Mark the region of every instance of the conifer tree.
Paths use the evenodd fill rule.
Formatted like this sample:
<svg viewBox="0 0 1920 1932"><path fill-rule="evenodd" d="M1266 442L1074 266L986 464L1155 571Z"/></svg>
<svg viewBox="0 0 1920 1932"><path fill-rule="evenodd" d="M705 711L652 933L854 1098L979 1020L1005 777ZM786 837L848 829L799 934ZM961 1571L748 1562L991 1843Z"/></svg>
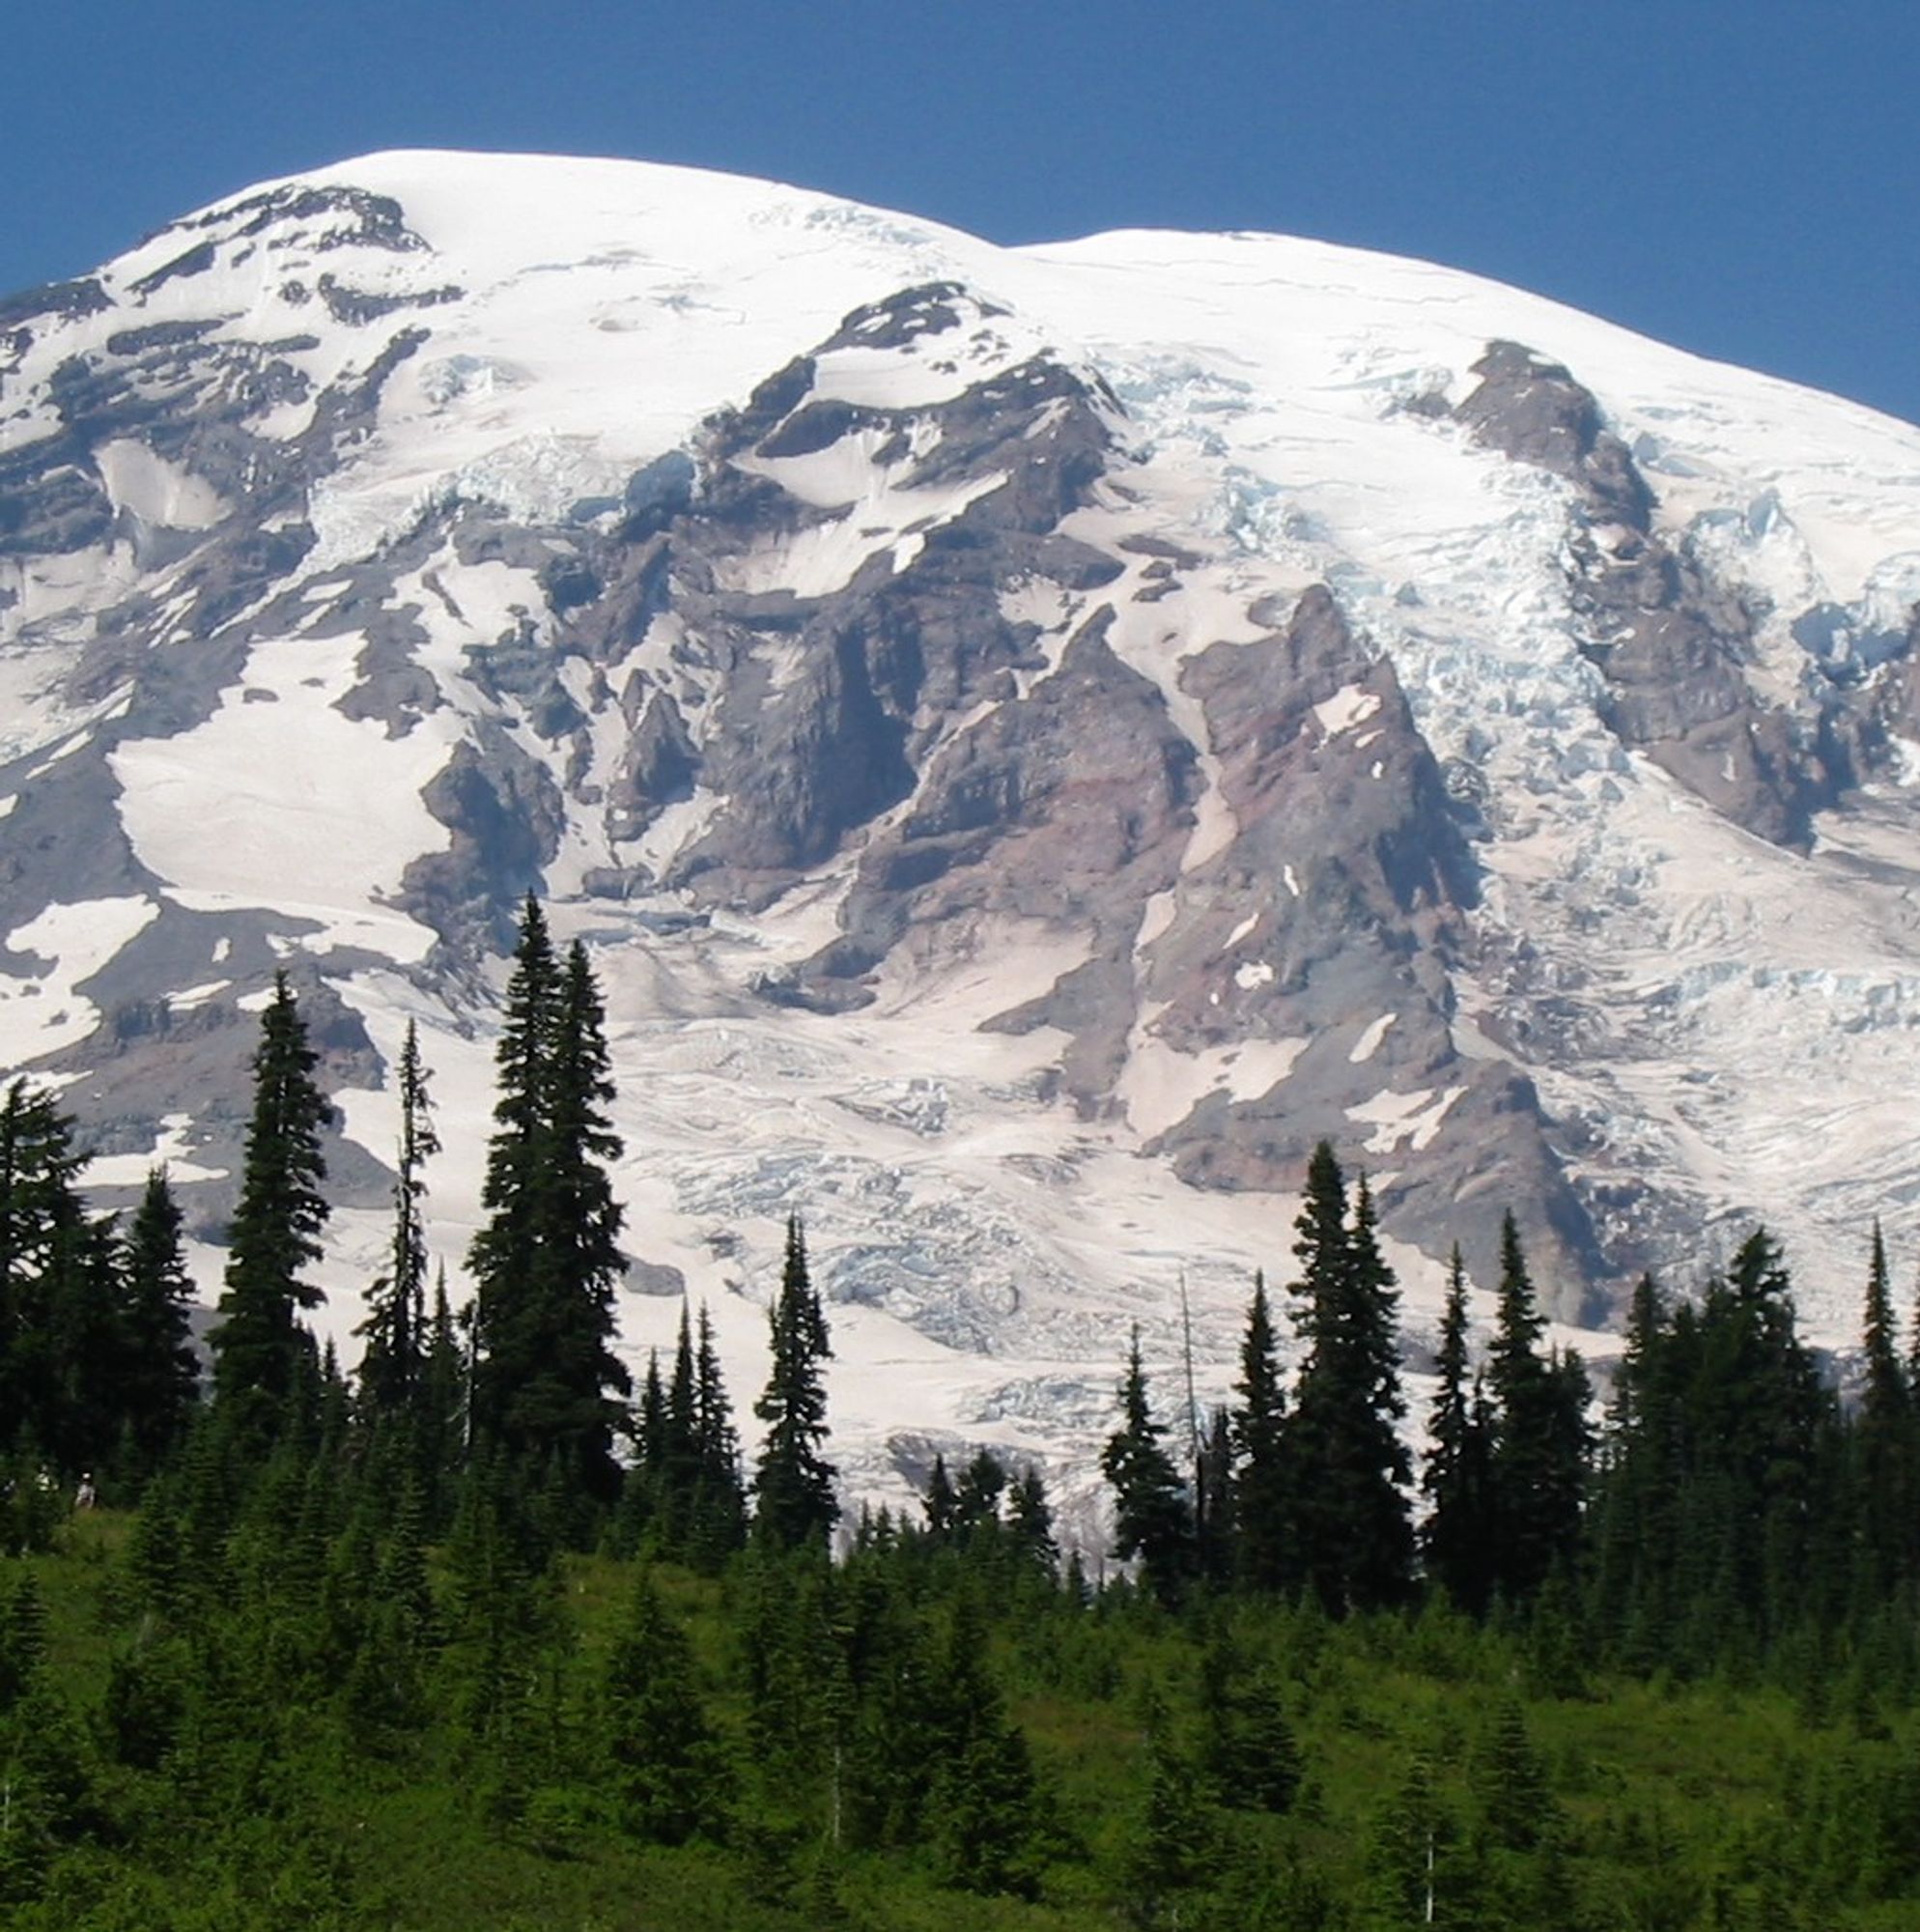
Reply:
<svg viewBox="0 0 1920 1932"><path fill-rule="evenodd" d="M963 1471L954 1491L954 1520L962 1544L998 1530L1000 1522L1000 1504L1009 1480L1005 1467L990 1450L983 1449L977 1452Z"/></svg>
<svg viewBox="0 0 1920 1932"><path fill-rule="evenodd" d="M1584 1441L1584 1418L1576 1423L1567 1412L1576 1389L1540 1349L1544 1326L1511 1211L1502 1221L1502 1265L1496 1332L1488 1356L1488 1381L1497 1415L1492 1459L1494 1518L1500 1552L1493 1582L1513 1602L1530 1598L1556 1568L1571 1561L1579 1534L1584 1470L1578 1444Z"/></svg>
<svg viewBox="0 0 1920 1932"><path fill-rule="evenodd" d="M1287 1542L1291 1505L1286 1478L1285 1402L1275 1333L1263 1274L1256 1272L1241 1354L1241 1374L1235 1389L1240 1402L1231 1418L1236 1461L1234 1491L1237 1573L1240 1582L1259 1592L1278 1593L1297 1581L1297 1568Z"/></svg>
<svg viewBox="0 0 1920 1932"><path fill-rule="evenodd" d="M1411 1588L1413 1539L1405 1492L1411 1474L1397 1425L1405 1408L1398 1378L1395 1280L1379 1250L1369 1191L1362 1180L1349 1228L1344 1181L1329 1143L1320 1143L1313 1158L1294 1248L1303 1271L1293 1290L1305 1305L1301 1322L1309 1347L1285 1433L1293 1497L1293 1535L1301 1570L1325 1607L1334 1614L1400 1602Z"/></svg>
<svg viewBox="0 0 1920 1932"><path fill-rule="evenodd" d="M93 1459L104 1395L119 1365L108 1317L111 1293L101 1279L99 1255L77 1188L77 1176L86 1159L73 1149L71 1123L50 1097L14 1081L0 1107L0 1411L8 1447L31 1447L38 1456L78 1469L76 1458Z"/></svg>
<svg viewBox="0 0 1920 1932"><path fill-rule="evenodd" d="M422 1206L425 1194L423 1166L439 1149L415 1023L409 1018L396 1070L400 1119L393 1195L394 1220L387 1269L369 1292L369 1313L359 1331L367 1340L359 1376L363 1399L376 1417L414 1419L421 1400L430 1337L426 1305L427 1252Z"/></svg>
<svg viewBox="0 0 1920 1932"><path fill-rule="evenodd" d="M691 1643L664 1607L650 1575L643 1569L635 1584L625 1624L611 1648L595 1713L607 1764L610 1794L621 1828L643 1841L676 1845L719 1822L723 1806L722 1760L694 1686L694 1661Z"/></svg>
<svg viewBox="0 0 1920 1932"><path fill-rule="evenodd" d="M656 1525L662 1552L683 1560L689 1538L701 1472L694 1355L690 1310L683 1301L672 1374L663 1396L660 1419L661 1442L650 1458L654 1465Z"/></svg>
<svg viewBox="0 0 1920 1932"><path fill-rule="evenodd" d="M1679 1550L1680 1505L1685 1460L1685 1432L1678 1384L1687 1380L1688 1342L1675 1343L1664 1298L1652 1275L1642 1275L1629 1303L1623 1352L1602 1443L1595 1509L1593 1599L1604 1627L1627 1660L1644 1663L1667 1653L1673 1619L1672 1594ZM1693 1331L1689 1310L1684 1334Z"/></svg>
<svg viewBox="0 0 1920 1932"><path fill-rule="evenodd" d="M1863 1322L1864 1379L1854 1432L1857 1465L1852 1474L1859 1500L1860 1535L1856 1565L1866 1588L1881 1594L1899 1577L1912 1575L1920 1540L1913 1519L1916 1437L1912 1395L1898 1351L1888 1266L1880 1225L1875 1220Z"/></svg>
<svg viewBox="0 0 1920 1932"><path fill-rule="evenodd" d="M1467 1287L1458 1244L1452 1251L1437 1366L1440 1385L1428 1426L1429 1449L1421 1483L1428 1507L1420 1541L1426 1574L1459 1606L1475 1616L1484 1611L1490 1593L1495 1532L1490 1514L1489 1446L1478 1413L1469 1376Z"/></svg>
<svg viewBox="0 0 1920 1932"><path fill-rule="evenodd" d="M1203 1763L1222 1805L1281 1813L1289 1807L1301 1782L1302 1769L1297 1744L1287 1719L1281 1687L1271 1670L1253 1670L1228 1639L1220 1636L1210 1645L1201 1662L1200 1694Z"/></svg>
<svg viewBox="0 0 1920 1932"><path fill-rule="evenodd" d="M420 1396L415 1466L423 1489L428 1520L436 1531L444 1527L451 1516L452 1480L466 1454L468 1412L468 1362L447 1296L443 1266L438 1276L424 1356Z"/></svg>
<svg viewBox="0 0 1920 1932"><path fill-rule="evenodd" d="M141 1474L152 1474L184 1439L198 1397L198 1365L191 1344L187 1310L193 1293L182 1252L182 1216L162 1166L152 1171L125 1239L120 1260L125 1356L120 1375L121 1406Z"/></svg>
<svg viewBox="0 0 1920 1932"><path fill-rule="evenodd" d="M627 1264L617 1243L624 1215L613 1198L607 1167L623 1151L607 1115L613 1096L602 1002L582 944L571 946L561 980L552 1054L547 1164L543 1179L546 1211L541 1236L555 1385L549 1424L564 1468L599 1500L611 1503L620 1483L611 1444L632 1378L609 1347L616 1327L615 1292Z"/></svg>
<svg viewBox="0 0 1920 1932"><path fill-rule="evenodd" d="M1239 1537L1237 1516L1238 1492L1234 1466L1235 1458L1232 1419L1227 1407L1214 1409L1202 1434L1194 1479L1196 1546L1195 1566L1197 1574L1211 1586L1228 1588L1234 1579Z"/></svg>
<svg viewBox="0 0 1920 1932"><path fill-rule="evenodd" d="M944 1656L940 1660L931 1711L920 1722L904 1727L899 1743L919 1755L933 1743L939 1758L931 1795L932 1835L944 1884L974 1892L1031 1896L1037 1889L1037 1861L1034 1856L1037 1794L1026 1737L1005 1716L1002 1698L984 1668L985 1634L969 1608L974 1599L960 1599ZM902 1756L900 1781L912 1782L912 1758Z"/></svg>
<svg viewBox="0 0 1920 1932"><path fill-rule="evenodd" d="M1796 1331L1791 1281L1778 1246L1764 1229L1757 1229L1740 1246L1724 1276L1710 1286L1698 1317L1699 1359L1687 1400L1696 1503L1711 1510L1689 1538L1701 1557L1712 1551L1720 1568L1712 1621L1726 1627L1758 1615L1763 1629L1792 1617L1815 1577L1806 1564L1816 1459L1832 1404Z"/></svg>
<svg viewBox="0 0 1920 1932"><path fill-rule="evenodd" d="M694 1502L689 1526L687 1559L701 1569L717 1570L745 1541L747 1517L740 1463L740 1445L720 1364L710 1313L703 1301L697 1321L694 1356L693 1413L697 1469Z"/></svg>
<svg viewBox="0 0 1920 1932"><path fill-rule="evenodd" d="M329 1212L319 1184L326 1178L320 1138L333 1112L312 1077L317 1062L285 973L278 973L255 1055L253 1107L245 1143L240 1196L231 1227L219 1322L212 1332L217 1413L236 1439L257 1449L270 1443L286 1429L302 1366L314 1366L314 1338L296 1320L296 1310L318 1305L323 1295L300 1272L321 1255L319 1236Z"/></svg>
<svg viewBox="0 0 1920 1932"><path fill-rule="evenodd" d="M1008 1515L1008 1544L1018 1570L1049 1585L1055 1581L1059 1553L1054 1532L1053 1513L1039 1470L1030 1466L1012 1486Z"/></svg>
<svg viewBox="0 0 1920 1932"><path fill-rule="evenodd" d="M631 1378L611 1350L615 1286L625 1264L616 1245L622 1215L613 1200L606 1167L620 1151L605 1112L611 1096L602 1009L583 948L575 943L564 969L556 963L540 906L529 897L523 914L496 1060L500 1089L483 1195L489 1218L471 1245L469 1261L475 1278L473 1407L474 1432L526 1476L536 1473L576 1510L575 1533L585 1533L584 1514L617 1496L621 1482L611 1441Z"/></svg>
<svg viewBox="0 0 1920 1932"><path fill-rule="evenodd" d="M542 909L530 895L525 903L505 999L504 1024L496 1052L497 1094L482 1199L489 1218L471 1244L468 1262L478 1287L474 1310L474 1400L476 1428L490 1442L509 1439L509 1409L515 1381L540 1349L539 1312L533 1288L540 1268L539 1241L547 1216L543 1200L551 1050L558 998L558 971Z"/></svg>
<svg viewBox="0 0 1920 1932"><path fill-rule="evenodd" d="M821 1363L833 1354L824 1312L810 1282L803 1227L796 1214L788 1219L781 1284L771 1316L772 1361L767 1383L754 1412L768 1429L754 1477L754 1533L775 1548L823 1548L840 1510L833 1494L834 1468L820 1454L829 1431Z"/></svg>
<svg viewBox="0 0 1920 1932"><path fill-rule="evenodd" d="M956 1494L943 1453L937 1452L929 1476L926 1495L922 1501L929 1539L936 1544L944 1544L952 1538L956 1523L957 1510Z"/></svg>
<svg viewBox="0 0 1920 1932"><path fill-rule="evenodd" d="M1101 1457L1101 1469L1115 1496L1115 1549L1123 1558L1139 1557L1149 1587L1164 1604L1175 1602L1193 1567L1193 1517L1176 1467L1163 1446L1164 1428L1153 1416L1136 1324L1132 1331L1127 1361L1118 1391L1122 1419L1120 1429L1109 1438Z"/></svg>

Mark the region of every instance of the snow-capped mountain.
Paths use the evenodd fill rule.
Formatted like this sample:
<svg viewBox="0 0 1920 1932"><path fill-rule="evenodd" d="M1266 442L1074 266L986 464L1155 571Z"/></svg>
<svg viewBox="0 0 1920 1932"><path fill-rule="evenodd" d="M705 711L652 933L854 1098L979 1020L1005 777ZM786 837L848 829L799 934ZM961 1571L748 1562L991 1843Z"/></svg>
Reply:
<svg viewBox="0 0 1920 1932"><path fill-rule="evenodd" d="M635 1350L669 1336L682 1286L712 1304L743 1401L753 1390L782 1216L801 1209L836 1319L835 1446L854 1482L876 1492L968 1442L1058 1462L1103 1435L1128 1323L1170 1369L1188 1294L1204 1396L1225 1391L1254 1267L1285 1279L1297 1178L1323 1135L1370 1174L1420 1337L1453 1240L1482 1281L1508 1204L1563 1319L1601 1325L1625 1275L1651 1264L1686 1282L1757 1212L1786 1237L1817 1326L1848 1329L1868 1215L1910 1237L1919 1170L1920 431L1444 269L1277 237L1125 233L1011 251L901 215L753 181L624 162L398 153L255 188L173 224L93 275L0 302L0 1049L87 1123L104 1200L166 1158L216 1270L257 1010L277 965L293 971L342 1110L330 1326L347 1334L381 1242L398 1037L420 1021L449 1152L432 1172L438 1247L457 1273L476 1215L502 946L528 888L595 951L617 1057Z"/></svg>

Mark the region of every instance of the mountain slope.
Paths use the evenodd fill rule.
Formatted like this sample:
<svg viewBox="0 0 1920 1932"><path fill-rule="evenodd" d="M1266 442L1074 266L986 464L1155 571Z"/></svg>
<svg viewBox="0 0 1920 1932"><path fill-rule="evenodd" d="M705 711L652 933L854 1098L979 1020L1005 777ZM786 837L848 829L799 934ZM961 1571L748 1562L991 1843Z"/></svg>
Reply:
<svg viewBox="0 0 1920 1932"><path fill-rule="evenodd" d="M1368 1168L1425 1325L1437 1257L1456 1238L1485 1280L1500 1208L1515 1205L1563 1317L1601 1322L1622 1279L1650 1264L1689 1278L1720 1232L1762 1210L1801 1255L1813 1312L1844 1330L1866 1214L1902 1236L1920 1151L1900 1097L1915 1084L1914 705L1920 432L1448 270L1276 237L1126 234L1020 251L798 189L630 162L387 155L251 190L174 224L93 276L0 303L1 1044L11 1064L55 1079L98 1139L105 1198L167 1156L216 1266L256 1009L276 964L295 972L342 1106L335 1326L377 1264L398 1036L420 1020L451 1152L434 1179L438 1245L457 1268L475 1216L500 946L529 887L593 946L607 990L628 1152L633 1347L667 1333L681 1285L712 1299L742 1397L751 1389L783 1214L805 1211L839 1328L835 1423L856 1479L880 1489L958 1440L1066 1457L1104 1430L1126 1322L1171 1358L1184 1270L1207 1393L1224 1391L1252 1267L1286 1274L1292 1187L1323 1134Z"/></svg>

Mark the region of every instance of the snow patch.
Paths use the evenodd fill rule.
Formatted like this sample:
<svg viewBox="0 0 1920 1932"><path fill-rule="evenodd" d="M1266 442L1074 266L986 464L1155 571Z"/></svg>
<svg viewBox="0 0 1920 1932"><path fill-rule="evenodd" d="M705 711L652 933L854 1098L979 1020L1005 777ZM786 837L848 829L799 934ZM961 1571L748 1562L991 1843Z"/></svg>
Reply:
<svg viewBox="0 0 1920 1932"><path fill-rule="evenodd" d="M1350 1064L1363 1064L1370 1060L1384 1039L1387 1032L1397 1019L1397 1012L1389 1012L1369 1024L1350 1051L1348 1057Z"/></svg>
<svg viewBox="0 0 1920 1932"><path fill-rule="evenodd" d="M1462 1086L1448 1089L1436 1098L1432 1090L1421 1090L1405 1094L1384 1092L1347 1111L1346 1118L1358 1124L1374 1128L1363 1145L1367 1153L1389 1154L1403 1148L1414 1153L1425 1150L1436 1137L1447 1113L1467 1090Z"/></svg>
<svg viewBox="0 0 1920 1932"><path fill-rule="evenodd" d="M187 1131L193 1122L189 1114L176 1113L163 1116L159 1123L161 1131L153 1148L146 1153L95 1156L86 1167L84 1179L91 1185L133 1187L143 1185L152 1170L164 1167L172 1183L225 1179L230 1170L203 1165L193 1160Z"/></svg>
<svg viewBox="0 0 1920 1932"><path fill-rule="evenodd" d="M1313 706L1313 714L1319 724L1323 737L1331 738L1363 723L1379 711L1381 700L1378 695L1350 684L1342 687L1333 696Z"/></svg>
<svg viewBox="0 0 1920 1932"><path fill-rule="evenodd" d="M14 1068L88 1038L99 1024L99 1010L76 990L109 962L159 914L159 905L148 897L129 896L53 904L7 935L8 951L48 958L53 962L46 973L18 979L0 977L0 1059Z"/></svg>

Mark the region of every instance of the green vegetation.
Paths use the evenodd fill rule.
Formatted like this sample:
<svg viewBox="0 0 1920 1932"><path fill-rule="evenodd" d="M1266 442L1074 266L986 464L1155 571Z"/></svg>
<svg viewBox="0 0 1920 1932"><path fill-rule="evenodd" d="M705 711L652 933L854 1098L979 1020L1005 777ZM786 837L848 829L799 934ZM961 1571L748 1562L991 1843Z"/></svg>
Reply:
<svg viewBox="0 0 1920 1932"><path fill-rule="evenodd" d="M558 960L530 903L515 961L472 1311L464 1325L429 1281L422 1204L436 1140L417 1041L404 1050L393 1241L352 1382L297 1319L325 1205L312 1059L287 984L265 1012L243 1188L207 1400L188 1372L179 1214L157 1175L126 1233L85 1209L69 1123L16 1084L0 1123L0 1924L23 1932L276 1932L284 1928L881 1928L1272 1927L1278 1932L1891 1932L1920 1919L1920 1357L1900 1351L1883 1244L1870 1243L1859 1403L1846 1408L1796 1334L1785 1264L1760 1231L1693 1300L1641 1284L1602 1428L1578 1358L1551 1350L1511 1218L1493 1333L1476 1338L1454 1265L1417 1523L1388 1270L1364 1183L1350 1192L1331 1148L1314 1156L1285 1296L1305 1348L1291 1384L1280 1374L1276 1300L1255 1282L1233 1406L1169 1430L1135 1337L1103 1460L1125 1566L1090 1584L1079 1554L1063 1566L1042 1481L982 1451L908 1512L840 1520L820 1367L832 1336L792 1221L749 1484L704 1313L631 1405L608 1341L619 1260L599 998L579 950Z"/></svg>

